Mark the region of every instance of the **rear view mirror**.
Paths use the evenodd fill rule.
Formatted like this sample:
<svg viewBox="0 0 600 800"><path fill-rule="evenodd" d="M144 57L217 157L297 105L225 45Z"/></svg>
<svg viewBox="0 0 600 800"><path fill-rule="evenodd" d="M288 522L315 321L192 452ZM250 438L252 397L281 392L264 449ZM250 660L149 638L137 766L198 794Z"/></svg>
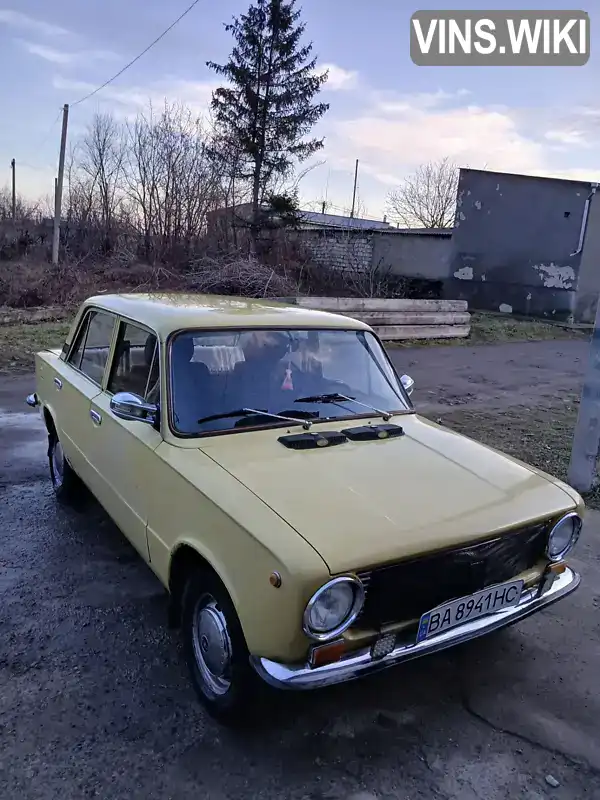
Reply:
<svg viewBox="0 0 600 800"><path fill-rule="evenodd" d="M409 396L412 394L414 387L415 383L413 379L409 376L405 374L401 376L401 382L404 389Z"/></svg>

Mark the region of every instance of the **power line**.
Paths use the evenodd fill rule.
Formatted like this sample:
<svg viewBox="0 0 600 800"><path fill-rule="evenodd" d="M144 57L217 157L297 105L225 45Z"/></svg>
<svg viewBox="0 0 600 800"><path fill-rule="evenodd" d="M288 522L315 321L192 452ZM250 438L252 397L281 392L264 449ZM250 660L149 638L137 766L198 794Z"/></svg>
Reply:
<svg viewBox="0 0 600 800"><path fill-rule="evenodd" d="M182 20L201 0L194 0L188 8L166 29L149 45L131 61L112 77L100 86L71 105L72 107L80 104L92 97L119 77L128 69L141 58Z"/></svg>

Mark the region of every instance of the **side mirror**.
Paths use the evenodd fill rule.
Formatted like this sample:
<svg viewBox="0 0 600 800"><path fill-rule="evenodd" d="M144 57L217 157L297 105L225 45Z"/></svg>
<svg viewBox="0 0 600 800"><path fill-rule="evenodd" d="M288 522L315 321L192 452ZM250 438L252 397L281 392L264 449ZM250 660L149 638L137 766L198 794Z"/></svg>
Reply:
<svg viewBox="0 0 600 800"><path fill-rule="evenodd" d="M158 409L157 405L145 402L143 398L135 394L127 392L118 392L110 399L110 408L114 415L124 420L139 421L154 425L157 419Z"/></svg>
<svg viewBox="0 0 600 800"><path fill-rule="evenodd" d="M413 379L409 376L405 374L401 376L401 382L404 389L409 396L412 394L414 387L415 383Z"/></svg>

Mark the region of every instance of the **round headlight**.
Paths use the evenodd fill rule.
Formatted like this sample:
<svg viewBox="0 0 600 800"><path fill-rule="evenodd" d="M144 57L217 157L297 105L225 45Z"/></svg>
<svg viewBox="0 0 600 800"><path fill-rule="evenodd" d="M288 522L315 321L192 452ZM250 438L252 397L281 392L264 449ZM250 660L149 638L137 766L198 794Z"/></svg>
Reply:
<svg viewBox="0 0 600 800"><path fill-rule="evenodd" d="M550 560L557 561L564 557L572 548L578 540L581 531L582 521L578 514L572 512L565 516L556 523L549 533L546 554Z"/></svg>
<svg viewBox="0 0 600 800"><path fill-rule="evenodd" d="M304 615L304 631L312 638L318 640L325 640L333 638L343 632L354 622L361 610L364 602L364 589L362 584L358 579L350 577L340 577L330 581L320 588L313 596L308 603Z"/></svg>

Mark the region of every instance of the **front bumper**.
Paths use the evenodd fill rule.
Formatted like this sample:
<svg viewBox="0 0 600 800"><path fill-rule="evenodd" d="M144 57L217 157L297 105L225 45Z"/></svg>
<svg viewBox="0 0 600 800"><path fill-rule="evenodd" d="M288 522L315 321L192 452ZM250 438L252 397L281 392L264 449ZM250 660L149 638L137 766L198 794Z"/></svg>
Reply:
<svg viewBox="0 0 600 800"><path fill-rule="evenodd" d="M382 658L373 659L369 647L351 653L342 660L313 669L307 664L282 664L268 659L251 656L251 663L258 674L267 683L275 688L300 690L317 688L343 682L371 674L399 663L440 651L517 622L568 595L577 588L581 580L579 574L567 566L563 573L556 576L548 589L537 586L523 592L519 605L477 619L417 644L402 644Z"/></svg>

